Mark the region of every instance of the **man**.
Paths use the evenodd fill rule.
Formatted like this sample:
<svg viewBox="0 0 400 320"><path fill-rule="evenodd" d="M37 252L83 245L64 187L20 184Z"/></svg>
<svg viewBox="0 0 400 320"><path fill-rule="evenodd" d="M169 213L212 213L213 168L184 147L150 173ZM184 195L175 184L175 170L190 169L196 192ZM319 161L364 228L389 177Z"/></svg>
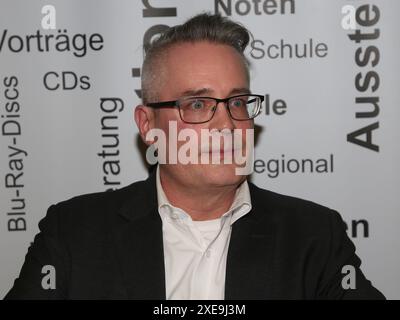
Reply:
<svg viewBox="0 0 400 320"><path fill-rule="evenodd" d="M41 231L30 248L19 277L6 297L12 299L36 298L57 299L82 298L121 299L380 299L384 297L362 274L354 246L346 234L343 222L337 212L313 203L263 190L246 181L247 175L238 173L244 164L226 159L244 152L251 152L249 136L254 125L253 120L261 108L262 97L250 92L248 64L243 53L249 41L249 33L244 27L218 15L200 14L181 25L170 29L147 47L142 72L142 86L143 104L135 109L135 118L141 137L146 144L156 146L160 163L148 179L113 192L80 196L50 207L47 215L39 224ZM199 137L200 148L191 161L182 163L183 153L176 154L172 145L176 142L176 150L182 150L186 140L176 138L182 131ZM52 266L56 272L55 286L49 288L43 285L43 266ZM353 270L354 280L349 287L344 280L343 270ZM166 134L165 144L153 137L156 129ZM209 143L216 133L220 134L219 144ZM204 129L211 136L202 136ZM215 154L219 161L212 161Z"/></svg>

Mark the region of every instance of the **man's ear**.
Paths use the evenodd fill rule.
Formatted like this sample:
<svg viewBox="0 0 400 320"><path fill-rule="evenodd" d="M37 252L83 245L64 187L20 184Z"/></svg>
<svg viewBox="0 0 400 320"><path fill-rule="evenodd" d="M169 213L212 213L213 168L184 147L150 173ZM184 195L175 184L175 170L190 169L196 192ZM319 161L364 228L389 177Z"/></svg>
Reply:
<svg viewBox="0 0 400 320"><path fill-rule="evenodd" d="M154 142L148 141L146 141L146 136L150 129L154 128L154 119L155 115L153 109L143 105L138 105L135 109L134 116L139 132L140 135L143 141L146 145L150 145Z"/></svg>

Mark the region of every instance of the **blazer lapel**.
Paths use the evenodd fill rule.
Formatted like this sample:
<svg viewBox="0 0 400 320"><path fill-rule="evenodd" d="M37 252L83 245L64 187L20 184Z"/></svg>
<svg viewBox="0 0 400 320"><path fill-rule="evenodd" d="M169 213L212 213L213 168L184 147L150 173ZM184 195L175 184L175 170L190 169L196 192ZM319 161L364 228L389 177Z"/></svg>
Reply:
<svg viewBox="0 0 400 320"><path fill-rule="evenodd" d="M131 198L125 203L120 211L120 215L126 219L115 229L114 236L116 252L121 268L123 278L129 299L165 299L165 276L162 231L162 223L157 210L157 202L155 178L155 174L153 172L148 179L141 184L144 184L132 192Z"/></svg>
<svg viewBox="0 0 400 320"><path fill-rule="evenodd" d="M258 195L258 191L255 186L249 183L253 209L246 215L233 224L227 259L225 290L225 299L229 300L246 299L269 299L273 298L274 284L272 273L272 262L274 257L275 239L275 230L273 222L269 215L268 209L263 206L264 199L262 199L262 194Z"/></svg>

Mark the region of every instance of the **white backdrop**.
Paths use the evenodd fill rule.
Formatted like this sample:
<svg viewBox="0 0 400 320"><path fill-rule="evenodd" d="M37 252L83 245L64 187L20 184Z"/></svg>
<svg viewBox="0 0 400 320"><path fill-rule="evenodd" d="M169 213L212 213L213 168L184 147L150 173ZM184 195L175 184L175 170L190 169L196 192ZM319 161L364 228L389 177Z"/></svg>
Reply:
<svg viewBox="0 0 400 320"><path fill-rule="evenodd" d="M264 188L314 201L338 210L347 224L349 235L356 245L364 273L389 298L400 299L400 236L398 232L400 225L400 173L399 128L400 114L399 71L400 42L398 37L400 2L395 0L259 0L207 0L203 1L175 0L86 0L30 1L0 0L0 172L0 216L0 297L4 296L18 274L30 242L38 231L37 225L50 205L79 194L105 190L110 187L121 187L148 176L138 148L137 130L133 120L133 108L139 103L140 75L143 42L167 26L175 25L202 11L218 12L244 24L253 33L254 39L247 53L252 64L252 92L266 95L268 103L255 122L262 128L256 147L255 171L251 180ZM100 125L103 118L113 128L106 130ZM55 29L43 29L51 22L55 22Z"/></svg>

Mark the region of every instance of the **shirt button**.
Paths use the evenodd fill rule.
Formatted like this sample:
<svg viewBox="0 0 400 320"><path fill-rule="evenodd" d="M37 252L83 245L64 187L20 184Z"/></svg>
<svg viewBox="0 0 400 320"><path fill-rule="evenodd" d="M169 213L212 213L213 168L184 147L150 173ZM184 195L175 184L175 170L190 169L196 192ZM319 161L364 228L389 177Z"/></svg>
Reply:
<svg viewBox="0 0 400 320"><path fill-rule="evenodd" d="M172 214L172 218L174 219L178 219L178 215L176 214Z"/></svg>
<svg viewBox="0 0 400 320"><path fill-rule="evenodd" d="M206 257L209 258L210 258L211 254L210 250L207 250L206 253Z"/></svg>

